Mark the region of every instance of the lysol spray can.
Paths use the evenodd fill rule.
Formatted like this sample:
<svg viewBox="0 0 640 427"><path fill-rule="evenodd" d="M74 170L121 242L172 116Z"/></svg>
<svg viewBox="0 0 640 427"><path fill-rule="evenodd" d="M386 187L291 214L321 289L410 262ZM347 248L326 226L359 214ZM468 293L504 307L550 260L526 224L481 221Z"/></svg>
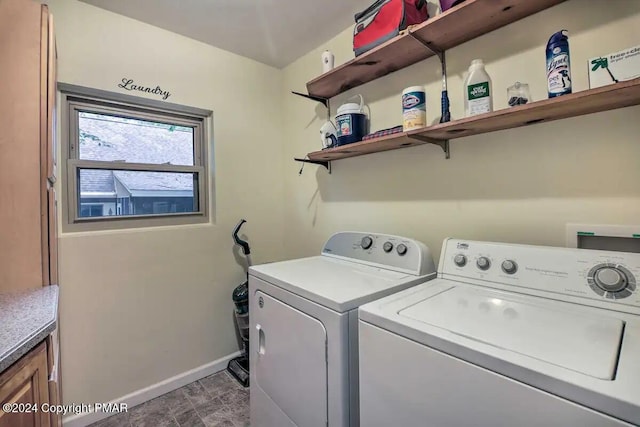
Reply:
<svg viewBox="0 0 640 427"><path fill-rule="evenodd" d="M548 94L549 98L572 93L572 88L568 34L568 30L562 30L552 35L548 42L546 49L547 80L548 86Z"/></svg>

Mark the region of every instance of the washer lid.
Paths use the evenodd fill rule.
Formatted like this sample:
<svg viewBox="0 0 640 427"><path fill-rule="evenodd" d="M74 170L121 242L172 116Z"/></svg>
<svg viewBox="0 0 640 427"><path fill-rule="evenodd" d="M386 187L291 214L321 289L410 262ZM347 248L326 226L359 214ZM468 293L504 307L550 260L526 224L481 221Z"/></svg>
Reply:
<svg viewBox="0 0 640 427"><path fill-rule="evenodd" d="M250 274L338 312L343 312L356 308L361 305L405 288L410 284L423 282L427 279L423 276L416 276L324 256L312 257L250 267Z"/></svg>
<svg viewBox="0 0 640 427"><path fill-rule="evenodd" d="M447 330L460 336L524 355L596 378L610 380L614 378L624 326L624 321L610 317L588 313L561 311L557 308L549 307L532 300L498 294L487 291L462 287L452 287L397 312L398 315Z"/></svg>

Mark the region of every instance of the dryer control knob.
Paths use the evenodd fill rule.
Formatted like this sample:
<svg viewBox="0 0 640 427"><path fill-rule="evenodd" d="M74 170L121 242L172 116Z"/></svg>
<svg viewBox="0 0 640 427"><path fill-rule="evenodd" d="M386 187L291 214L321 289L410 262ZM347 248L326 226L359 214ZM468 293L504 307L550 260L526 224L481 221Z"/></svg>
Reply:
<svg viewBox="0 0 640 427"><path fill-rule="evenodd" d="M384 252L389 253L392 251L394 246L393 243L389 242L385 242L383 246L383 248Z"/></svg>
<svg viewBox="0 0 640 427"><path fill-rule="evenodd" d="M361 247L365 250L370 249L373 244L373 240L370 236L366 236L362 238L361 243Z"/></svg>
<svg viewBox="0 0 640 427"><path fill-rule="evenodd" d="M502 264L501 269L507 274L514 274L517 272L518 268L517 264L515 261L509 260L505 260Z"/></svg>
<svg viewBox="0 0 640 427"><path fill-rule="evenodd" d="M597 271L594 276L594 280L597 286L608 292L619 292L624 290L627 286L628 280L625 274L621 271L613 267L604 267Z"/></svg>
<svg viewBox="0 0 640 427"><path fill-rule="evenodd" d="M459 267L464 267L467 263L467 258L466 256L462 254L459 254L454 257L454 263Z"/></svg>
<svg viewBox="0 0 640 427"><path fill-rule="evenodd" d="M396 248L397 253L401 256L403 256L407 253L408 249L406 245L401 243Z"/></svg>
<svg viewBox="0 0 640 427"><path fill-rule="evenodd" d="M480 269L485 271L489 269L491 265L489 258L485 257L479 257L477 261L477 267Z"/></svg>

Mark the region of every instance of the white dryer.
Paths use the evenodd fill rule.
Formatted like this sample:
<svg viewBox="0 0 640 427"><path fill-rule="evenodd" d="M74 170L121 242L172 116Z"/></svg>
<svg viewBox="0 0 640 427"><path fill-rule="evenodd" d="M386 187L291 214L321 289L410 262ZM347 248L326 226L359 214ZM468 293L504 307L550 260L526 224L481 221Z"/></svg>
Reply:
<svg viewBox="0 0 640 427"><path fill-rule="evenodd" d="M446 240L443 246L437 279L361 307L359 311L361 424L368 427L409 426L454 427L470 426L495 427L606 427L640 425L640 292L636 289L640 275L640 254Z"/></svg>
<svg viewBox="0 0 640 427"><path fill-rule="evenodd" d="M420 242L407 238L370 233L344 232L333 235L326 243L320 255L312 257L251 267L249 271L250 315L250 403L252 427L335 427L358 426L357 307L363 304L435 278L435 266L428 248Z"/></svg>

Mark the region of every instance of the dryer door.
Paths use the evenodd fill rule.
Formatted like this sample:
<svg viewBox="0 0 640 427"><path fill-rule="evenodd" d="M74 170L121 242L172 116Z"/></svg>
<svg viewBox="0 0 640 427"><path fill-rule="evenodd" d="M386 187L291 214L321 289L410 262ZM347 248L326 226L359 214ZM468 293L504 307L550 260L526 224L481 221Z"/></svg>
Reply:
<svg viewBox="0 0 640 427"><path fill-rule="evenodd" d="M327 427L327 335L323 324L316 319L258 290L252 298L251 315L255 320L251 322L257 326L251 331L251 356L256 358L256 383L271 399L297 426L312 427ZM260 425L260 420L252 420L252 424Z"/></svg>

